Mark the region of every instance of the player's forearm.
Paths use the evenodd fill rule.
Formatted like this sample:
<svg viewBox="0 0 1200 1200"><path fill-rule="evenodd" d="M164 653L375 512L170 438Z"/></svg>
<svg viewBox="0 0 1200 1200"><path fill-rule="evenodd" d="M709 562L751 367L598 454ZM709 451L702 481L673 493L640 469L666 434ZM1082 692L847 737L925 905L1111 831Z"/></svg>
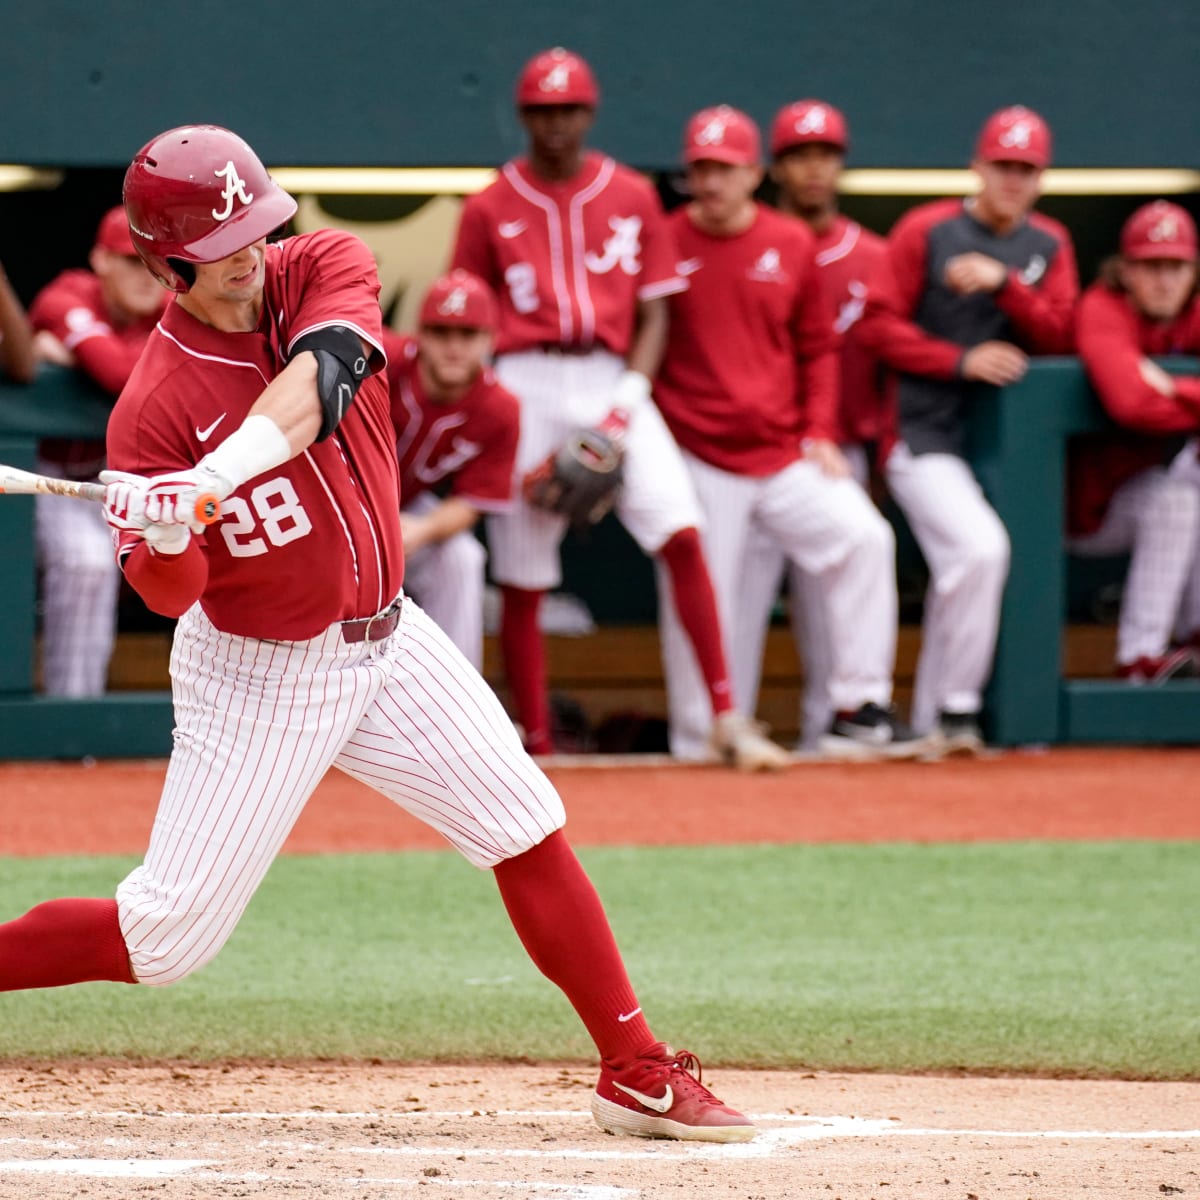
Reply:
<svg viewBox="0 0 1200 1200"><path fill-rule="evenodd" d="M905 373L946 380L956 378L964 349L954 343L928 335L912 322L869 303L867 312L855 327L856 339L889 368Z"/></svg>
<svg viewBox="0 0 1200 1200"><path fill-rule="evenodd" d="M300 453L315 441L320 430L322 421L322 411L317 389L317 360L312 353L301 353L296 356L265 389L250 410L249 417L262 416L270 419L287 440L291 458Z"/></svg>
<svg viewBox="0 0 1200 1200"><path fill-rule="evenodd" d="M1021 282L1011 271L1006 283L996 296L997 305L1012 321L1024 346L1035 354L1068 354L1074 351L1075 297L1073 293L1061 294L1057 291L1042 292Z"/></svg>
<svg viewBox="0 0 1200 1200"><path fill-rule="evenodd" d="M480 514L476 508L461 498L451 496L430 512L421 515L420 521L403 525L405 550L414 551L422 546L438 544L473 528L477 522Z"/></svg>
<svg viewBox="0 0 1200 1200"><path fill-rule="evenodd" d="M177 555L155 555L146 543L141 542L123 559L122 566L126 577L150 610L168 617L178 617L188 610L201 596L207 583L207 559L194 538L182 553Z"/></svg>
<svg viewBox="0 0 1200 1200"><path fill-rule="evenodd" d="M134 349L111 336L97 336L88 338L76 346L74 353L76 366L92 379L103 390L114 397L118 395L127 381L141 353L141 347Z"/></svg>
<svg viewBox="0 0 1200 1200"><path fill-rule="evenodd" d="M637 312L637 323L627 362L628 369L639 373L652 380L657 373L665 351L668 328L668 313L667 300L663 297L639 300Z"/></svg>
<svg viewBox="0 0 1200 1200"><path fill-rule="evenodd" d="M36 367L32 331L23 309L7 278L2 266L0 266L0 369L17 382L28 382L33 379Z"/></svg>

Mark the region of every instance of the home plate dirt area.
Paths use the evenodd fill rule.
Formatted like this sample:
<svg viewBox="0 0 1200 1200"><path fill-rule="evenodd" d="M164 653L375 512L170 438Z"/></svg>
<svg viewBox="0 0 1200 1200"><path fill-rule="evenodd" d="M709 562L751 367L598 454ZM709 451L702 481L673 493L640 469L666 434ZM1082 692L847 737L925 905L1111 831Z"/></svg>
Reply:
<svg viewBox="0 0 1200 1200"><path fill-rule="evenodd" d="M645 1141L602 1134L587 1112L596 1072L578 1064L488 1065L217 1063L0 1062L0 1198L279 1197L476 1197L482 1200L641 1200L723 1196L735 1200L1043 1200L1200 1196L1200 1082L1176 1083L712 1070L704 1078L721 1097L753 1117L761 1132L750 1143L726 1146ZM570 814L568 829L578 845L806 841L1200 837L1200 752L1101 750L1002 755L984 762L852 767L801 766L770 779L749 779L715 768L636 768L551 767ZM164 771L162 763L114 763L85 768L64 764L0 764L6 854L137 853L144 845ZM331 774L303 816L287 849L297 851L424 848L425 831L352 781ZM44 796L55 796L53 830L44 821Z"/></svg>

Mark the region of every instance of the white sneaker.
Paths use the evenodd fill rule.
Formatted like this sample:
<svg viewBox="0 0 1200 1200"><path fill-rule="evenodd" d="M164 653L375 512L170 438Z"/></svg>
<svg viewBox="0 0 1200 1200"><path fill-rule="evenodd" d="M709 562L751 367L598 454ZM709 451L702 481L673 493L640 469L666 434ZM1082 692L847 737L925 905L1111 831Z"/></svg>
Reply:
<svg viewBox="0 0 1200 1200"><path fill-rule="evenodd" d="M791 755L782 747L773 742L765 733L765 726L740 713L730 710L715 718L709 742L724 763L746 771L765 771L782 769L792 764Z"/></svg>

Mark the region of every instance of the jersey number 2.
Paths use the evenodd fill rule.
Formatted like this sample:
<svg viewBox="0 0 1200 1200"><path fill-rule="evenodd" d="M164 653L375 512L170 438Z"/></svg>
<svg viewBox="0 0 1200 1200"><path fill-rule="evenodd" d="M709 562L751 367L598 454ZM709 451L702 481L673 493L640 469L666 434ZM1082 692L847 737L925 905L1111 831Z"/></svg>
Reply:
<svg viewBox="0 0 1200 1200"><path fill-rule="evenodd" d="M231 555L235 557L252 557L267 553L271 546L281 547L307 535L312 530L312 524L301 504L292 482L285 476L259 484L250 494L249 501L240 497L231 497L222 502L221 532ZM264 536L257 536L258 529Z"/></svg>

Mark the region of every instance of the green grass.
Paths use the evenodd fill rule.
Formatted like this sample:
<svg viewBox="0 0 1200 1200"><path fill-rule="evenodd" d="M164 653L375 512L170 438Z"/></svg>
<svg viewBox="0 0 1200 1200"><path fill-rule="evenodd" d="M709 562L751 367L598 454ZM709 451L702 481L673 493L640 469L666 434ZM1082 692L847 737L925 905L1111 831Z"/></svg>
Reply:
<svg viewBox="0 0 1200 1200"><path fill-rule="evenodd" d="M1200 888L1200 842L1129 842L591 850L581 855L602 893L643 1004L658 1034L715 1063L911 1071L954 1069L1200 1079L1200 946L1194 919ZM506 919L492 879L448 853L283 858L277 863L217 962L173 988L156 989L104 984L0 996L0 1057L92 1055L217 1058L229 1056L589 1060L592 1046L560 994L529 964ZM15 915L51 895L109 895L132 859L0 859L0 914Z"/></svg>

